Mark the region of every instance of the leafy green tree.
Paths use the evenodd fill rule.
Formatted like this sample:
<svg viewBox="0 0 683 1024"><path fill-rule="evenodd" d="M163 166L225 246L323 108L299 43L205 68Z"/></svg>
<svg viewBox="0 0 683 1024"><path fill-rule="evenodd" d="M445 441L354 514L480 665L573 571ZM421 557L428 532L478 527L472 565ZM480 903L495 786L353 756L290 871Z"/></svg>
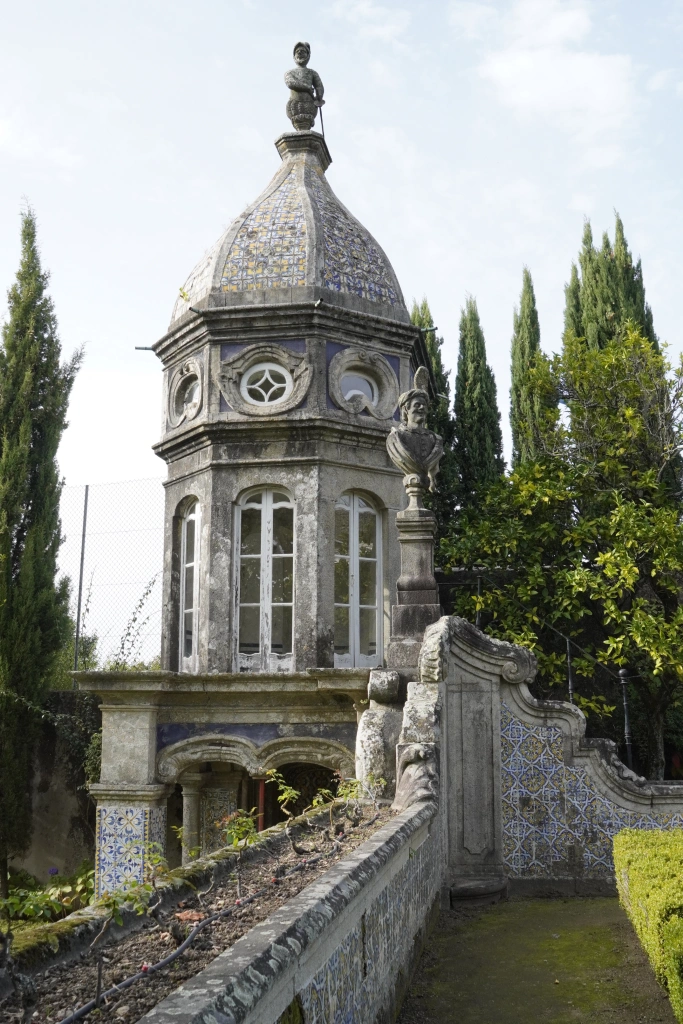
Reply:
<svg viewBox="0 0 683 1024"><path fill-rule="evenodd" d="M495 481L504 471L502 451L502 437L494 375L486 360L485 340L475 300L469 296L460 319L459 347L454 400L455 424L454 450L459 479L456 493L459 504L464 508L472 504L481 488Z"/></svg>
<svg viewBox="0 0 683 1024"><path fill-rule="evenodd" d="M623 333L628 320L639 326L644 337L657 347L658 343L653 326L652 310L646 302L640 258L635 265L627 244L621 219L617 213L615 224L615 237L613 246L606 231L600 249L594 247L592 230L589 222L585 222L582 246L579 256L580 273L573 263L569 282L565 289L565 327L576 337L583 337L590 348L601 348Z"/></svg>
<svg viewBox="0 0 683 1024"><path fill-rule="evenodd" d="M529 269L525 267L523 273L523 282L519 310L515 309L513 320L513 335L511 349L511 410L510 414L513 448L513 467L538 455L539 439L547 413L540 401L540 397L533 387L530 376L540 349L540 328L532 279Z"/></svg>
<svg viewBox="0 0 683 1024"><path fill-rule="evenodd" d="M673 373L665 359L632 323L622 336L595 350L568 334L562 356L538 361L533 377L541 398L558 394L572 414L547 426L541 458L521 463L509 476L491 485L479 506L455 521L449 540L443 543L443 559L452 567L484 567L483 607L492 619L486 629L492 634L531 647L539 658L538 694L546 697L566 688L565 636L574 640L578 701L587 711L607 713L618 704L617 669L625 665L634 677L631 688L639 726L638 749L651 777L663 778L665 766L665 735L683 695L683 528L680 504L668 483L667 471L683 449L683 360ZM471 616L477 598L456 590L457 611ZM618 710L613 723L602 722L618 738Z"/></svg>
<svg viewBox="0 0 683 1024"><path fill-rule="evenodd" d="M437 401L431 405L428 418L428 426L443 438L444 452L440 465L436 493L425 495L425 503L435 514L437 521L437 540L446 535L455 510L458 475L453 447L455 424L450 409L450 372L444 368L442 357L443 338L436 335L433 319L427 299L423 298L419 306L414 300L411 312L411 322L422 330L438 395Z"/></svg>
<svg viewBox="0 0 683 1024"><path fill-rule="evenodd" d="M0 351L0 537L0 793L0 896L6 892L8 858L26 850L31 838L31 776L33 748L39 717L34 710L46 696L59 652L69 637L68 584L55 585L56 562L60 541L59 501L61 486L55 456L66 421L68 400L81 357L79 352L66 364L60 363L61 351L52 301L47 293L48 276L42 269L36 239L36 221L30 208L22 216L20 266L15 283L8 292L9 318L3 329Z"/></svg>

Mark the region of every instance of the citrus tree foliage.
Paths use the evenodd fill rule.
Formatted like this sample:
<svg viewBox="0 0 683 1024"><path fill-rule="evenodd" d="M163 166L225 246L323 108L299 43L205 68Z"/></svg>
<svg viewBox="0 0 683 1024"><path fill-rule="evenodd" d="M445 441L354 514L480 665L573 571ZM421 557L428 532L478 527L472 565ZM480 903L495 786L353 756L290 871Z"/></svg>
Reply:
<svg viewBox="0 0 683 1024"><path fill-rule="evenodd" d="M55 586L56 560L61 538L59 515L60 480L55 458L65 424L68 401L81 354L63 365L52 301L47 293L48 275L41 269L34 214L29 210L22 215L21 260L15 283L8 292L9 317L3 329L0 353L0 780L0 895L7 895L7 858L28 848L31 837L31 807L30 790L33 744L40 719L35 710L48 691L57 655L69 638L68 585Z"/></svg>
<svg viewBox="0 0 683 1024"><path fill-rule="evenodd" d="M561 634L570 637L592 657L574 651L578 694L586 709L607 710L617 693L613 676L621 665L639 677L631 683L635 716L640 723L639 748L652 776L662 777L664 770L664 738L667 716L683 699L683 533L677 473L683 438L683 363L673 372L665 359L632 323L621 337L598 349L587 348L583 340L567 335L562 356L540 359L531 377L546 410L538 459L524 462L489 488L477 508L459 518L442 547L442 558L451 568L484 566L483 608L490 618L489 633L531 647L539 658L540 695L566 697L566 644ZM471 618L477 598L462 590L455 597L457 611ZM552 409L548 396L560 397L564 413Z"/></svg>
<svg viewBox="0 0 683 1024"><path fill-rule="evenodd" d="M437 538L444 537L455 510L455 494L457 487L457 468L453 449L454 439L454 419L450 409L450 391L449 372L444 368L442 356L443 337L438 337L434 328L434 322L427 299L423 298L420 304L413 302L411 313L411 322L422 329L432 372L435 380L438 399L430 405L428 416L428 427L443 437L444 453L437 478L436 491L425 495L425 503L435 514L437 521Z"/></svg>

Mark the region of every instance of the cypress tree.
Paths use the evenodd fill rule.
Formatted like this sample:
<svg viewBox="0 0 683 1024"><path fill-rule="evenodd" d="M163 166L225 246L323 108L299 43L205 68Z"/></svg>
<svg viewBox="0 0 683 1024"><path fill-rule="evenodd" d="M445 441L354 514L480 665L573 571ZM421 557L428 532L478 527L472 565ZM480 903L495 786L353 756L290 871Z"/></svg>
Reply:
<svg viewBox="0 0 683 1024"><path fill-rule="evenodd" d="M31 774L39 707L46 695L59 652L69 636L68 584L55 585L57 555L61 538L59 503L61 485L55 456L64 429L69 396L81 358L80 351L66 364L60 364L61 350L52 300L47 293L48 274L42 270L36 239L36 218L30 209L22 214L20 266L15 283L8 292L9 318L3 329L0 361L0 780L0 895L6 893L8 859L25 851L31 840Z"/></svg>
<svg viewBox="0 0 683 1024"><path fill-rule="evenodd" d="M502 438L494 375L486 360L485 340L475 300L469 296L461 315L458 360L455 387L454 409L455 415L455 453L459 479L457 498L462 507L472 504L480 488L492 482L504 472L502 452Z"/></svg>
<svg viewBox="0 0 683 1024"><path fill-rule="evenodd" d="M525 267L523 271L523 282L519 310L515 310L513 318L513 335L511 349L511 411L510 415L513 447L513 466L536 457L540 423L542 412L538 395L534 394L530 386L529 371L534 365L540 349L540 328L532 279L529 269Z"/></svg>
<svg viewBox="0 0 683 1024"><path fill-rule="evenodd" d="M653 325L652 310L646 302L641 261L634 262L626 240L621 219L617 213L615 224L615 240L613 246L606 231L603 236L601 249L595 247L590 223L586 221L579 258L580 275L573 263L570 281L565 290L565 328L577 336L585 338L589 348L600 349L623 333L626 320L631 320L657 349L658 342Z"/></svg>
<svg viewBox="0 0 683 1024"><path fill-rule="evenodd" d="M411 312L411 322L422 330L437 392L442 397L430 406L428 417L428 427L443 437L444 453L440 466L436 492L425 496L425 503L435 514L437 522L437 541L446 534L455 510L458 475L453 448L455 426L453 417L450 412L450 391L449 372L444 367L442 357L443 337L437 337L432 316L426 296L419 305L414 300Z"/></svg>
<svg viewBox="0 0 683 1024"><path fill-rule="evenodd" d="M581 302L581 284L576 264L572 263L569 283L565 287L565 301L564 324L565 332L569 332L576 337L583 337L583 332Z"/></svg>

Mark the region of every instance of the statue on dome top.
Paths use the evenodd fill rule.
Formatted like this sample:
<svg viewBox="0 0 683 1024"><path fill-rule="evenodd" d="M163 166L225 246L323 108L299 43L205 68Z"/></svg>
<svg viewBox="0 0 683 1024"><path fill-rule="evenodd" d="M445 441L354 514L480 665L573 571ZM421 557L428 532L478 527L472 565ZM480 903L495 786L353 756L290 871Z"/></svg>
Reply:
<svg viewBox="0 0 683 1024"><path fill-rule="evenodd" d="M425 367L419 367L415 374L413 388L399 396L399 406L401 417L401 426L392 428L386 440L387 451L393 463L405 474L403 482L410 500L409 508L423 508L422 495L426 489L434 492L436 478L443 453L443 442L441 436L427 428L426 424L430 398L428 393L429 373Z"/></svg>
<svg viewBox="0 0 683 1024"><path fill-rule="evenodd" d="M323 98L324 90L323 84L318 73L307 67L310 58L311 48L307 42L297 42L293 52L297 67L285 73L285 84L290 90L290 97L287 104L286 112L294 127L298 131L310 131L313 126L318 110L325 102Z"/></svg>

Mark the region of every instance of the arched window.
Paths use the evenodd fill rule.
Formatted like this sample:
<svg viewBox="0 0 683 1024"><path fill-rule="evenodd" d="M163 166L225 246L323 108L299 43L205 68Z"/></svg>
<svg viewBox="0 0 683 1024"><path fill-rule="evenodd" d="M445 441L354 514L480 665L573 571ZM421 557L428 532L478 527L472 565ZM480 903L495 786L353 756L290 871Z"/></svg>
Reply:
<svg viewBox="0 0 683 1024"><path fill-rule="evenodd" d="M373 507L361 496L352 493L342 495L335 505L335 558L334 599L335 603L334 654L335 667L363 666L376 668L382 664L381 614L381 519Z"/></svg>
<svg viewBox="0 0 683 1024"><path fill-rule="evenodd" d="M293 639L294 551L294 506L292 500L284 491L266 489L247 495L239 507L237 548L239 555L237 587L237 663L240 671L291 671Z"/></svg>
<svg viewBox="0 0 683 1024"><path fill-rule="evenodd" d="M199 597L200 524L200 505L196 501L188 506L182 520L181 560L180 629L180 655L179 659L181 671L196 671L197 645L197 632Z"/></svg>

